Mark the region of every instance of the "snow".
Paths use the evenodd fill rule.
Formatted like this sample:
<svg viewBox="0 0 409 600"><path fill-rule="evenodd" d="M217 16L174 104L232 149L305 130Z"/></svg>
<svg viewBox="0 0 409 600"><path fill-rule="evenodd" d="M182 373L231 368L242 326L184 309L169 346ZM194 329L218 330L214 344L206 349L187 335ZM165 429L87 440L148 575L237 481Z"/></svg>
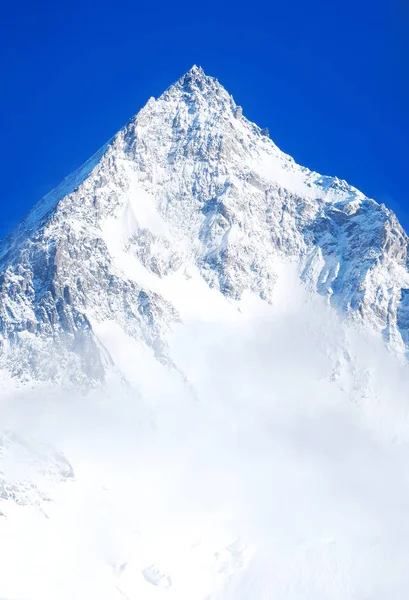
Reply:
<svg viewBox="0 0 409 600"><path fill-rule="evenodd" d="M0 316L0 598L7 600L162 600L364 600L399 600L408 597L407 550L409 486L406 470L409 439L407 395L409 373L404 357L408 327L403 290L409 287L407 237L393 214L338 178L322 176L296 164L238 112L234 101L219 83L196 66L157 100L153 99L94 158L47 197L3 246Z"/></svg>
<svg viewBox="0 0 409 600"><path fill-rule="evenodd" d="M280 268L275 308L249 297L242 302L240 313L230 304L230 319L215 311L213 319L203 320L207 298L197 301L197 319L179 325L169 339L172 357L187 379L157 361L147 347L126 336L116 324L106 324L96 331L131 382L131 388L70 398L52 388L38 396L35 391L4 394L1 410L3 428L12 429L33 448L41 444L42 464L35 463L33 449L23 460L32 480L51 499L17 506L11 499L2 503L0 558L2 566L0 598L53 599L170 598L184 600L271 598L271 588L279 600L378 597L399 598L409 590L406 563L408 481L404 474L408 446L406 396L408 374L380 344L345 326L322 299L303 290L295 269L284 263ZM72 464L74 477L66 479L53 475L46 489L42 473L53 470L53 447ZM328 378L342 350L344 337L353 355L341 373L341 383ZM0 468L7 478L27 479L16 463L23 458L17 449ZM388 366L386 377L376 363Z"/></svg>

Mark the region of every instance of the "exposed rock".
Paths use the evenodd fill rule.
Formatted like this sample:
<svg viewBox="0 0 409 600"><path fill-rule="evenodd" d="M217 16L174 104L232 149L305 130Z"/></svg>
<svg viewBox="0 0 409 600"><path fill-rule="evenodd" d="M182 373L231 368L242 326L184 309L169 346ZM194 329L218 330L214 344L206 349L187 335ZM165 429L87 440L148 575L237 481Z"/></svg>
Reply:
<svg viewBox="0 0 409 600"><path fill-rule="evenodd" d="M268 132L247 121L233 99L216 79L207 76L196 66L156 100L152 99L104 148L39 203L0 248L0 365L18 378L52 379L67 385L86 387L103 382L107 370L115 368L108 349L102 347L92 324L113 321L128 334L148 345L161 361L169 361L164 335L179 317L171 302L163 296L155 282L192 268L198 269L205 281L233 300L238 300L247 289L269 302L274 299L275 257L284 255L297 261L304 284L326 297L333 306L381 333L394 351L404 352L409 345L408 292L408 238L393 213L338 178L322 176L296 164L293 159L280 151L268 137Z"/></svg>

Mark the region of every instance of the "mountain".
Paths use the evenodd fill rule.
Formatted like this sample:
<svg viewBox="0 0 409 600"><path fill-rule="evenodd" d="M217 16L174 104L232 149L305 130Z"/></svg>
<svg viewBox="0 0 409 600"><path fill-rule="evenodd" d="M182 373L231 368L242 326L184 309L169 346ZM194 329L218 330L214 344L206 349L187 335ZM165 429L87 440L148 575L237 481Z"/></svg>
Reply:
<svg viewBox="0 0 409 600"><path fill-rule="evenodd" d="M409 283L408 238L393 213L337 177L322 176L299 165L275 146L267 131L248 121L226 89L196 66L156 99L152 98L132 120L85 164L40 201L0 247L0 600L287 600L399 600L408 597L409 486L406 467L409 447L409 414L407 409L409 330Z"/></svg>
<svg viewBox="0 0 409 600"><path fill-rule="evenodd" d="M293 159L279 150L265 132L244 117L241 109L216 79L206 75L201 68L194 67L157 100L151 98L143 109L98 153L39 202L0 249L0 348L2 369L23 380L52 380L75 386L87 386L104 380L108 371L116 368L97 332L98 325L112 320L129 334L149 345L161 361L170 361L163 335L181 315L168 290L170 284L189 277L194 270L207 284L235 302L246 292L252 292L267 302L274 302L277 257L287 257L297 263L299 273L306 286L324 296L335 309L379 332L394 351L404 355L409 345L409 303L408 238L393 212L337 178L320 175L296 164Z"/></svg>

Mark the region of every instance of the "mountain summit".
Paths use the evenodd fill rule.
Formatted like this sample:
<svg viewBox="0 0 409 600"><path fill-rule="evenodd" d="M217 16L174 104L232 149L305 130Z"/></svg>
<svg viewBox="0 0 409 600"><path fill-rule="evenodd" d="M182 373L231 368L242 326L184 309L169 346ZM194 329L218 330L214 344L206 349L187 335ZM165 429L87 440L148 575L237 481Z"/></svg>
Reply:
<svg viewBox="0 0 409 600"><path fill-rule="evenodd" d="M322 176L296 164L292 158L280 151L264 131L248 120L222 85L195 66L157 99L151 98L143 109L90 160L42 199L0 247L0 367L19 380L50 380L87 387L104 380L108 371L117 369L111 353L98 332L108 323L114 324L138 341L149 346L160 361L173 363L165 342L166 333L183 315L174 294L169 291L176 286L189 292L186 284L193 275L231 301L238 303L246 292L273 304L278 262L283 258L297 265L299 276L309 290L315 290L343 315L382 335L393 351L405 355L409 345L409 289L408 238L392 212L338 178Z"/></svg>
<svg viewBox="0 0 409 600"><path fill-rule="evenodd" d="M266 132L244 118L242 110L217 80L195 66L157 99L152 99L111 141L38 203L0 249L0 598L10 600L271 600L399 600L409 597L409 556L408 409L409 289L408 238L392 212L341 180L310 171L279 150Z"/></svg>

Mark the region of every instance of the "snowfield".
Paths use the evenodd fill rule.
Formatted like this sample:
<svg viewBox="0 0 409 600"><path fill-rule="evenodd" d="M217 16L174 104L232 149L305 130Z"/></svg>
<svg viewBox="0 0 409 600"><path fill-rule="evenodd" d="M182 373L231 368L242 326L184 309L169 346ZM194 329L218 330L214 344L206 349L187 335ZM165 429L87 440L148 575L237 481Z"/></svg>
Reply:
<svg viewBox="0 0 409 600"><path fill-rule="evenodd" d="M4 490L1 494L0 594L7 599L173 598L180 600L235 599L401 598L409 590L407 534L409 490L406 464L408 451L407 370L372 336L365 337L342 323L322 299L306 292L286 264L286 275L278 279L276 307L248 298L240 313L214 290L214 306L225 303L224 309L210 313L206 302L169 337L174 362L188 375L186 380L113 325L105 327L104 340L132 384L83 396L37 386L3 393L1 419L4 430L1 465Z"/></svg>
<svg viewBox="0 0 409 600"><path fill-rule="evenodd" d="M249 123L221 85L196 66L157 100L152 99L132 121L85 165L42 200L1 248L0 293L0 600L400 600L409 597L409 438L407 345L409 340L407 238L392 212L336 178L323 177L297 165L253 124Z"/></svg>

